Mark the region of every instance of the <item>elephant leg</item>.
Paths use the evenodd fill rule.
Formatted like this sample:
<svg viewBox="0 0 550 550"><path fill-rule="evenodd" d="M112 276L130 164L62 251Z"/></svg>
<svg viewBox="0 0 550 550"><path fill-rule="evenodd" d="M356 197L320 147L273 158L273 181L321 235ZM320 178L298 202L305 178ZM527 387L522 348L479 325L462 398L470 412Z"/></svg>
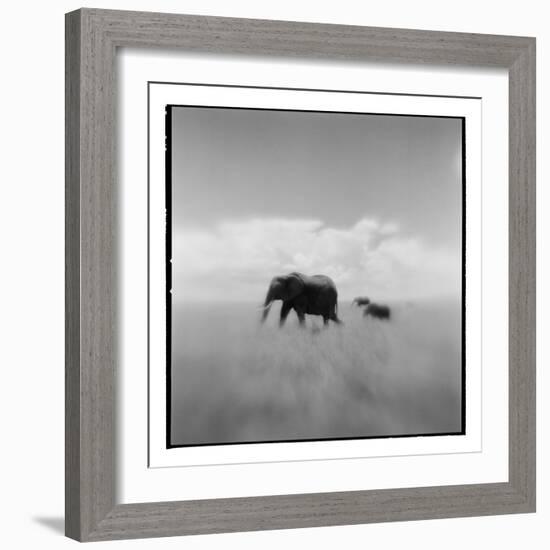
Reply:
<svg viewBox="0 0 550 550"><path fill-rule="evenodd" d="M328 326L329 322L329 316L325 315L323 317L324 326L326 326L324 327Z"/></svg>
<svg viewBox="0 0 550 550"><path fill-rule="evenodd" d="M342 324L342 322L337 316L336 311L334 308L330 314L330 320L331 320L337 324Z"/></svg>
<svg viewBox="0 0 550 550"><path fill-rule="evenodd" d="M290 305L285 302L283 302L283 304L281 308L280 315L279 326L283 326L288 315L291 309L292 309Z"/></svg>
<svg viewBox="0 0 550 550"><path fill-rule="evenodd" d="M295 308L295 310L297 314L300 326L304 326L305 324L305 312L300 308Z"/></svg>

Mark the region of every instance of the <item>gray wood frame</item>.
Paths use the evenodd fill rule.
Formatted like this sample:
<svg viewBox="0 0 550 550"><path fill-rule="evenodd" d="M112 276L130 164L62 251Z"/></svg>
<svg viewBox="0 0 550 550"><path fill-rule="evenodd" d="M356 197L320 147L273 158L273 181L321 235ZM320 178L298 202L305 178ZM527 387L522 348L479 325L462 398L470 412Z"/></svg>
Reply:
<svg viewBox="0 0 550 550"><path fill-rule="evenodd" d="M320 526L526 512L535 512L535 38L410 30L87 9L66 14L66 535L81 541ZM116 225L115 130L115 54L120 46L152 48L166 47L207 52L236 52L244 54L470 65L509 69L509 307L509 482L503 483L240 498L133 504L114 504L114 432L116 349L115 231Z"/></svg>

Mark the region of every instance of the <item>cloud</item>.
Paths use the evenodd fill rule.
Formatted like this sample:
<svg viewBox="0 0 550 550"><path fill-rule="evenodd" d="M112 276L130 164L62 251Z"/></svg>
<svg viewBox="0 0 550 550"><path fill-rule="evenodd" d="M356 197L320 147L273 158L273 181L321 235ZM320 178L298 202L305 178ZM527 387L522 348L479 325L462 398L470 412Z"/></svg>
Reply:
<svg viewBox="0 0 550 550"><path fill-rule="evenodd" d="M175 300L183 299L201 301L261 301L273 275L296 271L308 274L322 273L334 278L342 300L347 300L363 293L377 299L408 299L458 295L460 291L461 271L461 251L430 246L417 237L403 234L397 225L364 218L347 229L329 227L320 220L271 218L222 222L213 229L185 228L176 229L173 236L173 295Z"/></svg>

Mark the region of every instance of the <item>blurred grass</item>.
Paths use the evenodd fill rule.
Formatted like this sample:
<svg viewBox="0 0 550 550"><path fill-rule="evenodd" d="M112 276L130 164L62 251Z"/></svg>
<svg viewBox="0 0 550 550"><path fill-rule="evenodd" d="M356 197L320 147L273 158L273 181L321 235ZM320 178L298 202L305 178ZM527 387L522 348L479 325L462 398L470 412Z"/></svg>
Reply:
<svg viewBox="0 0 550 550"><path fill-rule="evenodd" d="M225 305L203 304L174 308L172 342L172 443L182 445L209 443L402 435L458 432L461 427L461 405L460 306L451 303L393 304L391 321L387 322L362 317L362 311L343 302L338 311L345 325L323 328L320 318L307 316L306 329L300 329L295 314L291 313L284 328L278 329L278 305L274 306L266 325L259 325L259 312L254 305Z"/></svg>

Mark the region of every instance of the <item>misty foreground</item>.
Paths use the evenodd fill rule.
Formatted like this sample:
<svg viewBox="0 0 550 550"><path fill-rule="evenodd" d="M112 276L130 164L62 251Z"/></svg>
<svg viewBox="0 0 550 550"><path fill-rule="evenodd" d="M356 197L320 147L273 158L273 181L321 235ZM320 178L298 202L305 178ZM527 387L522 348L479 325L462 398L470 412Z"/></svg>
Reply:
<svg viewBox="0 0 550 550"><path fill-rule="evenodd" d="M340 303L339 314L345 325L322 328L322 318L307 316L305 329L299 328L295 314L291 313L283 330L277 327L279 306L276 302L266 325L259 325L259 311L252 305L174 305L172 335L172 415L171 444L178 445L408 435L461 432L461 328L459 304L437 303L407 305L393 304L391 321L387 322L362 317L362 309L350 307L349 303Z"/></svg>

